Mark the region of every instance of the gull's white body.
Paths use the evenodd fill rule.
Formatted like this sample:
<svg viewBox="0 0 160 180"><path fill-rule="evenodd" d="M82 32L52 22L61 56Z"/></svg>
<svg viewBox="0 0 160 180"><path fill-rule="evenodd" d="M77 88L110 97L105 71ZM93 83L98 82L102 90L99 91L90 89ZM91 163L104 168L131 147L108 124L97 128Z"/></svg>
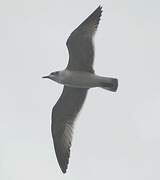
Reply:
<svg viewBox="0 0 160 180"><path fill-rule="evenodd" d="M109 78L96 75L97 74L86 72L80 71L76 71L62 70L64 71L59 71L59 75L56 77L54 76L52 80L53 80L59 83L70 87L81 88L89 88L98 87L102 87L103 84L108 83L108 84L112 82L113 78Z"/></svg>

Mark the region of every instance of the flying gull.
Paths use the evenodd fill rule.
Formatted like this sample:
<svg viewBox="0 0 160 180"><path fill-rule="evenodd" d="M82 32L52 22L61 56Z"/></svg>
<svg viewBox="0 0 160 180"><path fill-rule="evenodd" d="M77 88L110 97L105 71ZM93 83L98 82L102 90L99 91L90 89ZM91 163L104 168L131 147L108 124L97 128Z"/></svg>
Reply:
<svg viewBox="0 0 160 180"><path fill-rule="evenodd" d="M72 140L72 135L74 123L77 116L84 102L89 88L99 87L114 92L118 89L118 80L114 78L106 77L99 76L95 74L93 67L94 53L94 49L92 40L98 26L102 12L102 7L100 6L73 31L69 37L66 44L69 52L69 61L67 66L65 70L53 72L49 75L42 78L48 78L59 83L64 85L63 91L60 97L57 102L53 108L52 113L52 121L51 128L52 134L55 150L56 156L60 167L63 173L65 173L68 166L70 153L70 149Z"/></svg>

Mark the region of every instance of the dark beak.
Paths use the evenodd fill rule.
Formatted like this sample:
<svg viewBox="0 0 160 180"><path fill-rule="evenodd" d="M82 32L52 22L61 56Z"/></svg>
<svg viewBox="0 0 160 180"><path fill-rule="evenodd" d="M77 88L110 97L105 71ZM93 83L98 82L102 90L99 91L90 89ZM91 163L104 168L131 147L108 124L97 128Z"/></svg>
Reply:
<svg viewBox="0 0 160 180"><path fill-rule="evenodd" d="M49 76L43 76L45 77L41 77L44 78L49 78Z"/></svg>

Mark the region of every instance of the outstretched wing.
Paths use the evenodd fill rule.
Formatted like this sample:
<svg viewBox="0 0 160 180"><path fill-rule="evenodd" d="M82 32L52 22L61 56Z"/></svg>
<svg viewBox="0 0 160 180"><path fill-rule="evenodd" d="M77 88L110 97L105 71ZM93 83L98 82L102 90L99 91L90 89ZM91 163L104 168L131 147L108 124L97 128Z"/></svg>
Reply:
<svg viewBox="0 0 160 180"><path fill-rule="evenodd" d="M72 133L73 129L74 121L82 106L84 102L87 93L87 89L75 88L67 87L65 85L62 94L56 104L53 108L52 113L52 126L51 124L52 135L54 143L55 151L59 165L63 173L65 173L68 165L70 153L70 149L72 138Z"/></svg>
<svg viewBox="0 0 160 180"><path fill-rule="evenodd" d="M66 44L67 44L68 49L69 53L69 61L67 67L67 69L77 71L81 71L94 72L93 68L94 50L93 43L92 41L94 33L95 33L99 23L102 12L102 8L100 5L91 15L74 30L69 37Z"/></svg>

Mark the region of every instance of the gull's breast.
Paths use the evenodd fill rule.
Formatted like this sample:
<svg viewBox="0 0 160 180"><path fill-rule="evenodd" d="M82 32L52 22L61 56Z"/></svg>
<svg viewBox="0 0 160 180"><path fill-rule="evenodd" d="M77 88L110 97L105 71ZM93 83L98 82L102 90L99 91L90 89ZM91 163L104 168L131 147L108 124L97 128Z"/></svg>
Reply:
<svg viewBox="0 0 160 180"><path fill-rule="evenodd" d="M61 77L61 83L65 85L66 86L80 88L85 88L98 87L100 84L100 80L97 76L92 73L85 72L81 71L70 71L66 70L62 72L61 75L62 79Z"/></svg>

